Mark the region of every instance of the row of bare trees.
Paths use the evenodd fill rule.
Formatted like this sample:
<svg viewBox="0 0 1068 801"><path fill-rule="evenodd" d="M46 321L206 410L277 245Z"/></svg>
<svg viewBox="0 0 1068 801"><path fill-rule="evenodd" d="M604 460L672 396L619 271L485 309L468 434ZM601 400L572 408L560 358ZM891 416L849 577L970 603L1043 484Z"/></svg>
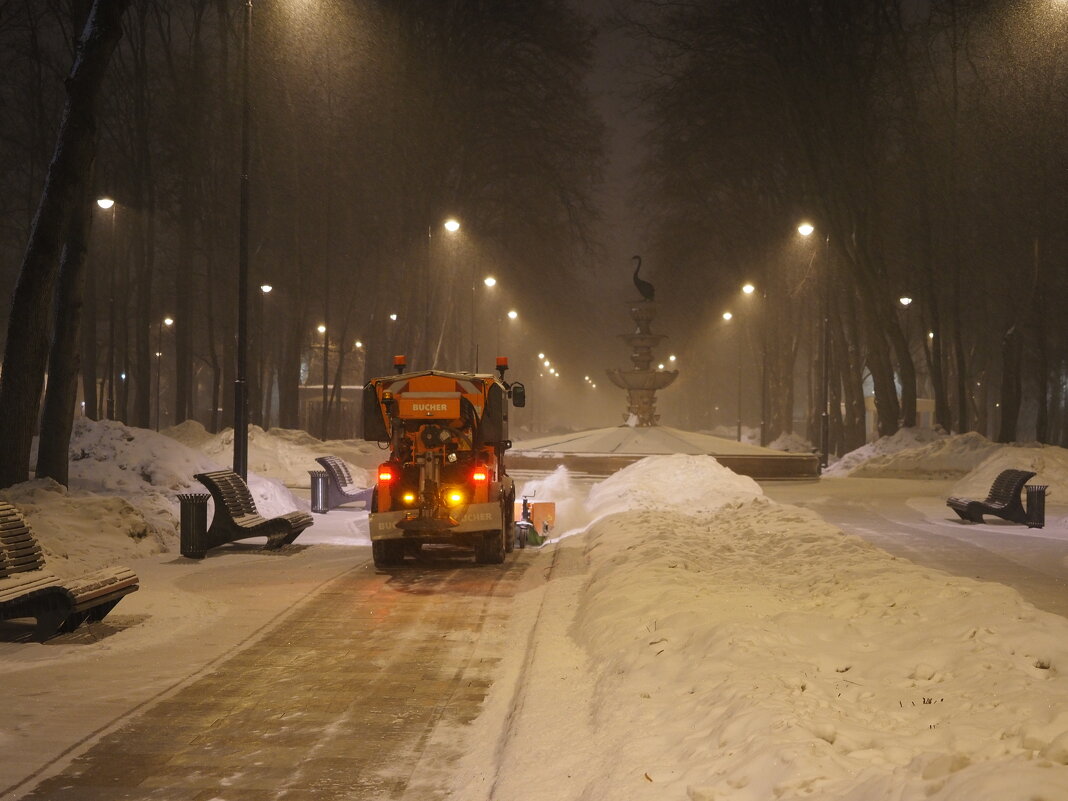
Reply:
<svg viewBox="0 0 1068 801"><path fill-rule="evenodd" d="M934 421L949 431L979 430L1003 441L1034 438L1043 442L1068 443L1068 330L1057 311L1068 299L1067 193L1058 178L1068 167L1068 12L1043 1L943 0L919 4L896 0L852 0L846 4L799 0L637 0L624 24L646 45L654 68L642 92L650 114L649 208L662 258L699 277L699 289L726 305L744 280L756 280L764 292L770 437L793 428L794 383L809 375L811 409L822 407L820 325L825 318L829 329L830 404L835 448L840 452L865 442L864 394L874 394L878 432L887 435L917 422L917 396L934 398ZM806 246L794 231L804 218L816 227Z"/></svg>
<svg viewBox="0 0 1068 801"><path fill-rule="evenodd" d="M251 285L271 284L271 294L251 293L252 422L274 413L284 427L297 425L299 388L317 347L329 362L310 365L333 378L328 410L354 368L386 372L391 350L405 349L414 367L459 366L473 333L468 278L476 261L490 263L517 292L537 302L590 257L591 193L600 173L602 128L582 87L594 37L590 24L562 0L476 4L455 0L285 2L256 0L251 31ZM172 354L163 387L174 422L196 418L215 430L232 420L238 199L241 134L241 49L246 0L131 0L127 3L0 0L0 102L10 123L0 144L0 283L13 290L0 398L5 453L0 458L0 486L26 479L48 356L48 391L69 384L54 405L45 402L38 473L64 480L78 375L86 413L151 427L163 361L156 353ZM439 227L448 215L463 220L463 243L442 242ZM79 82L78 65L95 55L92 86ZM62 158L72 137L83 148L70 166ZM116 200L109 210L92 205L100 195Z"/></svg>

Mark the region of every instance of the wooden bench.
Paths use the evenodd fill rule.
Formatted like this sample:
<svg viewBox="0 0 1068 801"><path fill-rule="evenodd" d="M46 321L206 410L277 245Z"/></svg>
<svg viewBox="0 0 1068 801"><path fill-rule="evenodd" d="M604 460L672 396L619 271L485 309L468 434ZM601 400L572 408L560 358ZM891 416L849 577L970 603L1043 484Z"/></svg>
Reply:
<svg viewBox="0 0 1068 801"><path fill-rule="evenodd" d="M1015 523L1027 523L1027 513L1021 501L1021 493L1027 481L1034 476L1035 472L1013 469L1009 469L1001 472L996 478L986 499L982 501L972 499L953 497L948 498L946 503L963 519L971 522L982 523L984 514L994 515Z"/></svg>
<svg viewBox="0 0 1068 801"><path fill-rule="evenodd" d="M36 619L35 637L42 640L59 634L73 631L86 621L101 621L121 599L139 588L138 577L127 567L104 568L76 578L60 578L46 570L42 550L23 516L10 504L0 501L0 620L31 618Z"/></svg>
<svg viewBox="0 0 1068 801"><path fill-rule="evenodd" d="M325 510L337 508L346 503L355 502L363 502L365 509L369 506L374 487L367 488L357 487L346 463L341 459L335 456L319 456L315 461L324 467L327 477L327 490L325 502Z"/></svg>
<svg viewBox="0 0 1068 801"><path fill-rule="evenodd" d="M241 477L231 470L221 470L194 475L196 479L207 488L216 506L211 524L205 532L196 534L196 542L183 543L182 554L195 558L202 558L207 550L228 543L243 539L262 536L267 538L266 548L273 549L292 543L302 531L313 523L313 517L307 512L295 511L273 518L265 518L258 513L247 485Z"/></svg>

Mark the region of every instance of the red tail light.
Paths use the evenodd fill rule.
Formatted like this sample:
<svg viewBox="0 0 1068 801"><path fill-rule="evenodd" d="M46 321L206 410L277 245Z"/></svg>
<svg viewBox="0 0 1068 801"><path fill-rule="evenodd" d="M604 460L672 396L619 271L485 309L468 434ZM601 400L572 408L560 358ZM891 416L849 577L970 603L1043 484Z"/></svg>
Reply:
<svg viewBox="0 0 1068 801"><path fill-rule="evenodd" d="M483 465L475 468L474 472L472 474L472 480L477 483L488 481L488 470Z"/></svg>
<svg viewBox="0 0 1068 801"><path fill-rule="evenodd" d="M391 466L387 465L384 465L379 467L378 477L379 482L389 482L393 480L393 471Z"/></svg>

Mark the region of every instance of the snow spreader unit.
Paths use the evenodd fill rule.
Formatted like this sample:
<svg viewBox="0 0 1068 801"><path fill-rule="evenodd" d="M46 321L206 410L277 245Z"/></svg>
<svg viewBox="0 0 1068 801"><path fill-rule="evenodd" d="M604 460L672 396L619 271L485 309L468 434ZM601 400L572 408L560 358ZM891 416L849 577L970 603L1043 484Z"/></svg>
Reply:
<svg viewBox="0 0 1068 801"><path fill-rule="evenodd" d="M504 382L507 359L497 359L499 375L435 371L405 373L404 357L395 357L396 375L369 380L363 391L363 438L389 448L389 458L379 466L371 502L369 523L374 563L380 567L396 565L428 543L445 543L473 547L476 563L501 563L514 545L514 481L505 473L504 454L511 445L508 435L508 405L520 407L526 402L523 384Z"/></svg>

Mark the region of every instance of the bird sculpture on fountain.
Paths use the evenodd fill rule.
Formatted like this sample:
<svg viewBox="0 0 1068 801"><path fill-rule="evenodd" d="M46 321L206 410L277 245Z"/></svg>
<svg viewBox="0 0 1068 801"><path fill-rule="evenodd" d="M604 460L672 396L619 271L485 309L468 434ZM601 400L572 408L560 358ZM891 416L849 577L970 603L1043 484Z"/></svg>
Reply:
<svg viewBox="0 0 1068 801"><path fill-rule="evenodd" d="M633 277L634 283L639 292L646 301L654 301L655 289L653 285L639 277L639 273L642 261L640 256L636 255L631 258L636 262L636 266Z"/></svg>

